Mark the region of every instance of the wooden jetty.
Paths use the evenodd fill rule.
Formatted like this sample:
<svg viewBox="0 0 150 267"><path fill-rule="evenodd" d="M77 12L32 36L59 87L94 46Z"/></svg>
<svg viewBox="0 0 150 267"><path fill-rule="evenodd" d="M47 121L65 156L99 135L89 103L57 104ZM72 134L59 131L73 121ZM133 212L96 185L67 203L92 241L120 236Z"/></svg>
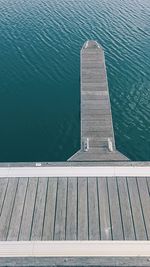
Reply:
<svg viewBox="0 0 150 267"><path fill-rule="evenodd" d="M81 50L81 108L81 147L79 151L68 160L75 161L121 161L128 160L127 158L116 150L112 118L110 101L109 94L106 71L105 62L104 52L101 46L95 41L87 41Z"/></svg>
<svg viewBox="0 0 150 267"><path fill-rule="evenodd" d="M116 150L113 128L109 95L103 49L94 41L87 41L81 51L81 149L66 162L20 163L0 163L0 266L28 266L32 267L43 266L105 266L109 267L134 266L150 266L150 162L132 162Z"/></svg>

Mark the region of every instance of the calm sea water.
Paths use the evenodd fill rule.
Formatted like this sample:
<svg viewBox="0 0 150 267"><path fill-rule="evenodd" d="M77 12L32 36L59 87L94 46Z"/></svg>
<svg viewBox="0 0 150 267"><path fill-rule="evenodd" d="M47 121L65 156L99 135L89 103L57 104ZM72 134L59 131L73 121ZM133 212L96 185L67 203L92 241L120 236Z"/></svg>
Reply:
<svg viewBox="0 0 150 267"><path fill-rule="evenodd" d="M84 42L88 39L94 39L101 43L105 50L106 60L116 142L119 150L133 160L150 160L150 0L144 0L46 0L0 0L0 161L61 161L65 160L78 150L80 141L80 112L79 108L80 100L80 50Z"/></svg>

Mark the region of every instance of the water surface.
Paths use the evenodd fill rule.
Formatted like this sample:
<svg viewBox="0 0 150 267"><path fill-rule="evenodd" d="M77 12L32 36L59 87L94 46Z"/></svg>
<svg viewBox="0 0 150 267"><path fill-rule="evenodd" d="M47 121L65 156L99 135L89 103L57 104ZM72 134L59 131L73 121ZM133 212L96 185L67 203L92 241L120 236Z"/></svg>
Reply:
<svg viewBox="0 0 150 267"><path fill-rule="evenodd" d="M105 50L106 60L116 142L118 149L132 160L150 160L150 39L150 0L78 0L0 0L0 130L0 161L62 161L67 159L79 148L80 136L80 50L84 42L88 39L94 39L101 43Z"/></svg>

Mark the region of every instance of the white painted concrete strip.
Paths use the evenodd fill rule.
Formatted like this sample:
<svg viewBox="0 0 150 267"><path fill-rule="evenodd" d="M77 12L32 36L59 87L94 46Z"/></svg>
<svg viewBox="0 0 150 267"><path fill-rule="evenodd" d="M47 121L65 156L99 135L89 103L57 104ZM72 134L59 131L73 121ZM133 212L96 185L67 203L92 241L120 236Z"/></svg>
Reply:
<svg viewBox="0 0 150 267"><path fill-rule="evenodd" d="M80 256L89 257L105 256L108 257L150 257L150 241L14 241L5 241L0 243L0 257L62 257L60 256L67 257L82 257Z"/></svg>
<svg viewBox="0 0 150 267"><path fill-rule="evenodd" d="M38 167L1 167L0 170L0 177L53 177L94 177L96 176L101 177L105 176L110 177L118 176L120 177L125 176L132 177L136 176L137 177L143 177L145 176L150 177L150 167L143 167L131 166L127 167L115 166L103 166L99 167L95 166L89 167L73 167L69 166L63 167L40 167L36 166Z"/></svg>

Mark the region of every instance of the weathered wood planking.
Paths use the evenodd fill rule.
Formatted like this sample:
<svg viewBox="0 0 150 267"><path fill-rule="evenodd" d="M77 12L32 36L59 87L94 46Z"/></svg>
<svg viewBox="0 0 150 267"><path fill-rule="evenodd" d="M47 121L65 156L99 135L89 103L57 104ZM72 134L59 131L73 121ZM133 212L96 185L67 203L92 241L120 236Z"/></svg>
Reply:
<svg viewBox="0 0 150 267"><path fill-rule="evenodd" d="M138 189L140 198L141 205L142 207L142 211L144 219L147 235L148 240L150 240L150 211L149 207L150 201L150 196L148 190L146 178L137 178Z"/></svg>
<svg viewBox="0 0 150 267"><path fill-rule="evenodd" d="M119 199L117 184L117 181L115 177L111 178L107 178L108 186L108 194L109 198L110 212L111 222L112 234L113 240L123 240L124 238L123 230L122 219L120 206Z"/></svg>
<svg viewBox="0 0 150 267"><path fill-rule="evenodd" d="M78 178L78 240L88 240L89 238L88 214L88 206L87 183L87 178Z"/></svg>
<svg viewBox="0 0 150 267"><path fill-rule="evenodd" d="M54 236L54 240L65 240L66 238L66 212L67 206L66 208L67 200L67 189L68 183L67 178L58 178L58 188L57 195L55 219Z"/></svg>
<svg viewBox="0 0 150 267"><path fill-rule="evenodd" d="M134 225L135 229L136 239L141 240L147 240L147 235L144 221L142 208L141 205L140 197L138 189L137 182L136 178L127 178L129 194L130 198L131 206L133 217Z"/></svg>
<svg viewBox="0 0 150 267"><path fill-rule="evenodd" d="M3 207L0 218L0 240L2 241L7 239L7 236L9 229L10 222L13 208L15 199L15 197L18 185L18 178L12 178L11 180L10 178L8 185L5 198L3 205ZM5 191L5 188L4 189Z"/></svg>
<svg viewBox="0 0 150 267"><path fill-rule="evenodd" d="M120 201L120 205L122 216L122 221L124 232L124 239L127 240L135 240L135 234L133 221L132 214L131 210L129 197L127 185L126 178L124 177L117 179L118 185L118 189Z"/></svg>
<svg viewBox="0 0 150 267"><path fill-rule="evenodd" d="M100 136L107 138L111 137L113 143L114 149L115 147L114 136L112 124L111 112L107 80L105 64L104 53L101 47L97 43L93 41L88 41L83 47L81 51L81 146L82 144L82 140L87 137L93 138L97 136L102 137ZM99 127L96 127L95 122L96 121L86 120L86 125L84 121L85 121L86 115L99 115L100 120L98 119L99 123ZM103 118L107 115L107 125L101 124L102 118ZM103 94L99 94L99 98L93 100L93 98L97 92L103 92ZM93 92L90 94L88 94L88 100L85 99L85 91ZM91 131L87 131L86 129L91 129ZM105 100L102 96L105 95ZM106 146L106 141L104 145ZM92 149L92 143L91 146Z"/></svg>
<svg viewBox="0 0 150 267"><path fill-rule="evenodd" d="M73 267L77 266L88 267L118 267L148 267L150 266L149 259L146 257L24 257L26 258L21 257L15 258L17 257L8 257L6 258L0 258L0 267L5 267L3 266L12 267L53 267L65 267Z"/></svg>
<svg viewBox="0 0 150 267"><path fill-rule="evenodd" d="M58 179L56 178L49 178L48 185L47 198L46 202L45 215L43 231L43 234L42 239L45 240L52 240L54 235L54 231L55 215L56 201L57 193Z"/></svg>
<svg viewBox="0 0 150 267"><path fill-rule="evenodd" d="M7 189L8 181L8 179L0 179L0 214L1 216L2 206L3 208L3 203L5 198L5 194Z"/></svg>
<svg viewBox="0 0 150 267"><path fill-rule="evenodd" d="M73 178L69 177L68 180L68 190L67 207L67 215L66 224L66 240L76 240L77 238L77 200L78 202L77 195L77 178Z"/></svg>
<svg viewBox="0 0 150 267"><path fill-rule="evenodd" d="M135 240L145 240L149 239L150 229L150 203L148 187L149 178L145 178L105 177L71 177L59 178L55 177L53 178L9 178L1 178L0 183L2 186L0 190L3 197L0 200L0 205L2 208L0 219L0 241L5 240L87 240Z"/></svg>
<svg viewBox="0 0 150 267"><path fill-rule="evenodd" d="M81 50L81 108L81 149L68 160L75 161L99 161L124 160L129 160L120 153L118 155L115 146L114 134L113 129L111 110L109 95L105 62L104 54L103 50L97 42L93 41L87 41ZM88 138L89 140L89 151L90 153L83 151L83 142ZM114 149L113 153L109 151L108 146L108 138L110 138L112 142L113 149ZM98 148L97 152L94 151L93 148ZM100 148L106 147L105 151ZM101 138L101 142L96 138ZM117 158L115 157L115 153L117 154ZM107 153L107 155L104 154Z"/></svg>
<svg viewBox="0 0 150 267"><path fill-rule="evenodd" d="M18 240L19 234L19 232L21 221L23 209L24 204L25 200L26 191L28 179L26 178L20 178L19 181L17 190L15 200L13 209L10 222L9 229L8 233L7 240Z"/></svg>
<svg viewBox="0 0 150 267"><path fill-rule="evenodd" d="M101 177L103 178L98 178L98 190L99 204L100 222L100 229L101 233L100 234L101 240L111 240L112 238L112 229L110 219L110 209L109 204L108 191L106 177Z"/></svg>
<svg viewBox="0 0 150 267"><path fill-rule="evenodd" d="M100 221L99 212L99 207L98 196L97 179L95 178L88 178L88 210L89 216L88 214L89 222L89 240L99 240L100 238L100 224L99 219Z"/></svg>
<svg viewBox="0 0 150 267"><path fill-rule="evenodd" d="M36 198L37 186L38 182L38 178L31 179L31 177L28 182L27 189L26 197L24 206L23 211L22 219L21 223L19 236L19 240L29 240L30 238L31 233L32 221L34 209L35 202Z"/></svg>
<svg viewBox="0 0 150 267"><path fill-rule="evenodd" d="M44 219L45 209L46 199L47 193L46 195L47 189L47 185L48 181L47 178L39 178L37 192L35 204L33 218L32 227L31 236L31 240L41 240L42 238L43 225Z"/></svg>

